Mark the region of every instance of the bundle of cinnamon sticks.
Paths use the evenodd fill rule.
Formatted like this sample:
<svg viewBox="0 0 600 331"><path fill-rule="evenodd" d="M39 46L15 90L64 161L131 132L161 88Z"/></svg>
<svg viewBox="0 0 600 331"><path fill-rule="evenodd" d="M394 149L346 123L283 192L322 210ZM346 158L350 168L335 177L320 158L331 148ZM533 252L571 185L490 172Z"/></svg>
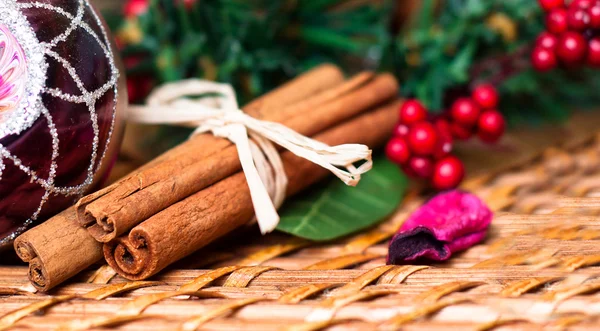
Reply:
<svg viewBox="0 0 600 331"><path fill-rule="evenodd" d="M157 273L169 265L249 222L254 214L250 193L240 163L235 146L227 140L206 134L194 137L162 155L111 186L81 199L78 204L17 238L15 245L18 255L30 264L29 277L35 288L46 291L104 258L123 277L133 280L145 279ZM399 102L397 98L398 84L392 76L361 73L346 81L339 68L326 64L313 70L246 106L243 110L255 118L281 123L302 134L331 145L351 143L365 144L373 148L382 145L390 134L396 121ZM287 196L293 195L327 176L328 171L289 152L280 152L289 181Z"/></svg>

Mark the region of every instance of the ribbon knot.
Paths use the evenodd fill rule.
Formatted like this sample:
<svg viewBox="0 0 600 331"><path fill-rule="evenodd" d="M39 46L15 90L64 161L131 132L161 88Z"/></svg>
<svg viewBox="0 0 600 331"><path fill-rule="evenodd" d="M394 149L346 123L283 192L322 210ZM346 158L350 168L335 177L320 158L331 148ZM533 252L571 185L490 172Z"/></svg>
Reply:
<svg viewBox="0 0 600 331"><path fill-rule="evenodd" d="M216 136L228 139L236 145L240 162L248 184L258 224L263 234L273 231L277 227L280 218L276 210L284 203L288 182L283 164L275 144L330 171L348 185L353 186L357 185L362 175L372 168L372 152L367 146L356 144L331 146L306 137L280 124L256 119L246 114L239 108L234 90L230 85L192 79L164 85L152 92L145 106L131 106L128 110L128 120L132 122L151 124L191 124L197 127L193 135L210 132ZM358 168L353 164L360 161L364 161Z"/></svg>

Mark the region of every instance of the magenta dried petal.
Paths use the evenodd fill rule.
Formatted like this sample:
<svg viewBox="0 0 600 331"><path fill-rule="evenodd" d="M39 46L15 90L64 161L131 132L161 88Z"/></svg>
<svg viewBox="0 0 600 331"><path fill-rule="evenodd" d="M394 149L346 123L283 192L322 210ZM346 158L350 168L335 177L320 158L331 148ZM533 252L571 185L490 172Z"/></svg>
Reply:
<svg viewBox="0 0 600 331"><path fill-rule="evenodd" d="M398 264L408 261L412 261L420 258L441 261L449 259L452 254L469 248L484 239L493 215L490 209L475 195L454 190L437 195L413 213L402 226L389 245L388 264Z"/></svg>

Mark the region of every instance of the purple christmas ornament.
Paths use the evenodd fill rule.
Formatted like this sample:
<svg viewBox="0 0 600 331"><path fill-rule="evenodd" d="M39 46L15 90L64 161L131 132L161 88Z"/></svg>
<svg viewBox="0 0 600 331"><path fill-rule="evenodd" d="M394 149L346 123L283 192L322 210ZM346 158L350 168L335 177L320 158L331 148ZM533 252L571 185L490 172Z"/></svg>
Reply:
<svg viewBox="0 0 600 331"><path fill-rule="evenodd" d="M482 241L485 237L493 216L491 210L475 195L458 191L450 191L435 196L411 215L391 241L389 248L388 264L400 264L420 259L428 259L438 261L448 260L452 254L469 248Z"/></svg>
<svg viewBox="0 0 600 331"><path fill-rule="evenodd" d="M15 237L35 222L43 221L73 204L79 198L100 182L114 160L120 141L123 123L121 110L127 103L111 45L104 23L87 0L1 0L0 5L0 248L7 247Z"/></svg>

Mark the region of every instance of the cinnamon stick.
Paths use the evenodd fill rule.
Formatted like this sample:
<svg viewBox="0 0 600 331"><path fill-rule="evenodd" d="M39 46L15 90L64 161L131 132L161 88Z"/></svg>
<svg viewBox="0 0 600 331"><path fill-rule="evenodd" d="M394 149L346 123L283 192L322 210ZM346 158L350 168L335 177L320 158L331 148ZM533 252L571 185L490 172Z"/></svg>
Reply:
<svg viewBox="0 0 600 331"><path fill-rule="evenodd" d="M19 257L24 261L29 263L28 277L34 286L41 291L46 291L68 279L102 258L102 247L76 222L76 209L72 207L57 215L47 222L40 225L18 237L15 241L15 249Z"/></svg>
<svg viewBox="0 0 600 331"><path fill-rule="evenodd" d="M184 257L250 221L253 215L253 208L249 190L245 180L244 174L240 172L205 189L173 205L133 228L129 234L104 245L104 256L107 261L121 276L133 280L145 279L157 273L170 264ZM350 143L366 144L374 147L382 144L389 135L397 118L397 102L392 102L384 107L360 116L317 135L316 139L331 145ZM282 157L289 180L288 195L292 195L323 178L328 174L327 170L285 151Z"/></svg>
<svg viewBox="0 0 600 331"><path fill-rule="evenodd" d="M292 115L295 108L282 112L288 107L305 103L307 99L315 96L319 96L324 92L338 86L344 82L344 75L338 67L330 64L324 64L304 74L261 97L243 107L244 112L256 118L271 121L280 121ZM197 152L199 147L204 149L208 147L213 151L224 148L222 144L228 144L227 141L208 134L196 136L164 153L151 162L153 164L164 161L175 160L181 159L185 162L190 150L194 150ZM187 156L182 159L183 155Z"/></svg>
<svg viewBox="0 0 600 331"><path fill-rule="evenodd" d="M340 69L336 66L331 64L324 64L306 73L268 93L268 97L261 97L245 105L244 110L247 113L256 118L264 118L279 113L282 107L299 103L310 97L317 95L338 85L344 81L344 75Z"/></svg>
<svg viewBox="0 0 600 331"><path fill-rule="evenodd" d="M29 230L15 240L15 249L22 260L29 263L29 278L33 285L41 291L47 291L87 268L102 258L102 244L98 243L77 221L76 208L72 207L42 224ZM256 116L273 117L283 109L302 104L310 106L316 101L325 102L332 98L330 90L343 82L343 75L337 67L330 65L323 65L293 80L289 83L265 95L243 109ZM143 171L164 163L183 158L187 150L180 146L160 156L121 181L136 176L137 172ZM224 141L208 135L200 135L189 141L201 151L206 143ZM330 96L324 99L324 95Z"/></svg>
<svg viewBox="0 0 600 331"><path fill-rule="evenodd" d="M95 194L83 198L77 205L78 219L81 225L87 228L94 238L101 242L108 242L125 233L136 225L183 199L211 185L240 171L241 167L235 146L221 138L218 142L199 144L195 142L184 144L180 151L187 151L184 157L169 160L150 168ZM363 74L338 87L291 108L295 115L287 119L288 111L277 113L273 117L292 129L304 135L311 136L355 116L360 113L383 103L395 97L398 87L396 80L390 74L381 75L371 80L369 74ZM329 101L324 104L318 105L323 101Z"/></svg>

